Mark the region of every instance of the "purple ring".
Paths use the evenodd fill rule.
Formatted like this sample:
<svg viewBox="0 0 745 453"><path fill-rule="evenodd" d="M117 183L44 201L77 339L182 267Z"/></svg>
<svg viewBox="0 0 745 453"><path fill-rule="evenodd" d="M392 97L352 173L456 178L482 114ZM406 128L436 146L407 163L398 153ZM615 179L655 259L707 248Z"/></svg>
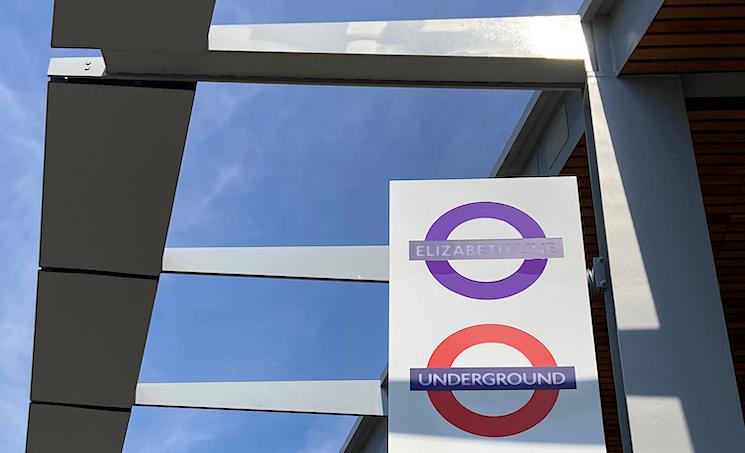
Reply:
<svg viewBox="0 0 745 453"><path fill-rule="evenodd" d="M528 259L523 261L519 269L509 276L500 280L488 282L480 282L464 277L455 270L448 261L426 261L427 267L437 281L448 289L466 297L483 300L491 300L505 298L520 293L537 281L547 265L547 259ZM482 218L490 218L504 221L514 227L525 239L532 238L546 238L545 234L536 221L523 211L508 205L494 202L475 202L459 206L447 212L435 221L426 235L426 240L438 241L447 239L454 229L467 221Z"/></svg>

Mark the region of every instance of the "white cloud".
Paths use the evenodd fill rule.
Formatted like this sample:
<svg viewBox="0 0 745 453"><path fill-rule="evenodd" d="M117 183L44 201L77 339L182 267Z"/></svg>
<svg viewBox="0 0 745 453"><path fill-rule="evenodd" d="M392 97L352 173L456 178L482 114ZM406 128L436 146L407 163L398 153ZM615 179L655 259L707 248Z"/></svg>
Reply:
<svg viewBox="0 0 745 453"><path fill-rule="evenodd" d="M238 185L238 179L243 175L243 164L238 162L220 164L216 169L214 176L210 181L210 184L205 191L200 193L192 207L189 211L189 217L186 221L192 222L202 214L207 209L214 200L227 190Z"/></svg>
<svg viewBox="0 0 745 453"><path fill-rule="evenodd" d="M221 209L218 205L222 198L234 192L246 192L256 187L266 170L266 150L252 140L251 133L239 118L241 111L253 103L264 90L262 86L206 84L198 90L194 106L174 210L169 240L173 238L178 242L181 233L190 233L204 226L216 226L221 224L224 215L232 214L231 210Z"/></svg>
<svg viewBox="0 0 745 453"><path fill-rule="evenodd" d="M133 413L130 423L129 432L137 431L139 435L128 435L125 445L124 452L149 453L186 453L194 451L204 451L198 447L221 436L222 431L221 426L196 411L152 409L136 409Z"/></svg>
<svg viewBox="0 0 745 453"><path fill-rule="evenodd" d="M312 430L306 436L306 444L300 451L300 453L324 453L337 452L340 444L338 439L328 437L325 433L316 430Z"/></svg>

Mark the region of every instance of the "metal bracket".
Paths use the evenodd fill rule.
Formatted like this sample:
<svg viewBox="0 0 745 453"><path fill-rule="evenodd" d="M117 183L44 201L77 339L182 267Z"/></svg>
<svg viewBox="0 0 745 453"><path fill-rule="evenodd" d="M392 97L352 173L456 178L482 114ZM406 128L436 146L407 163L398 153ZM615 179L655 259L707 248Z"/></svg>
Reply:
<svg viewBox="0 0 745 453"><path fill-rule="evenodd" d="M608 277L607 264L605 258L601 257L593 257L592 269L587 269L587 275L588 285L591 295L598 295L603 293L608 287Z"/></svg>

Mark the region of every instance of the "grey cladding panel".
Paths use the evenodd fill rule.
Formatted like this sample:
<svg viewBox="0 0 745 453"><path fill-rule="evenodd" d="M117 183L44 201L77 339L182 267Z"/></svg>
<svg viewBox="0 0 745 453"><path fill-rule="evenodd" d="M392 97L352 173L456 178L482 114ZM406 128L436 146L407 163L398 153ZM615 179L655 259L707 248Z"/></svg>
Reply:
<svg viewBox="0 0 745 453"><path fill-rule="evenodd" d="M340 453L387 453L388 435L388 421L387 417L371 417L365 416L358 421L353 428L347 441L340 451Z"/></svg>
<svg viewBox="0 0 745 453"><path fill-rule="evenodd" d="M94 270L157 276L161 269L161 261L195 90L58 83L49 83L47 118L41 248L41 267L53 268Z"/></svg>
<svg viewBox="0 0 745 453"><path fill-rule="evenodd" d="M27 434L27 453L98 453L121 452L124 442L128 422L130 415L130 411L114 411L72 407L32 403L30 407L29 420L29 430Z"/></svg>
<svg viewBox="0 0 745 453"><path fill-rule="evenodd" d="M207 48L207 38L215 0L191 0L187 2L180 0L55 0L52 36L52 47L143 50L148 51L162 50L175 51L198 51Z"/></svg>
<svg viewBox="0 0 745 453"><path fill-rule="evenodd" d="M373 443L374 453L387 453L388 449L388 418L379 418L376 424L372 435Z"/></svg>
<svg viewBox="0 0 745 453"><path fill-rule="evenodd" d="M157 284L155 279L132 278L40 271L39 275L31 395L32 401L75 404L80 405L130 408L134 402L135 390L150 320Z"/></svg>

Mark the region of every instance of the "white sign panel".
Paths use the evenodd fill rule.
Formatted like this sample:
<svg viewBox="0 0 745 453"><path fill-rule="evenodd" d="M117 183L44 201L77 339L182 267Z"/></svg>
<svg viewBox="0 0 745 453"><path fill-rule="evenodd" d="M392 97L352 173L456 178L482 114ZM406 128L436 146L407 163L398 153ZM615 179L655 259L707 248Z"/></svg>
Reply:
<svg viewBox="0 0 745 453"><path fill-rule="evenodd" d="M509 452L605 452L577 185L574 177L422 181L395 181L390 186L390 329L389 385L389 452Z"/></svg>

